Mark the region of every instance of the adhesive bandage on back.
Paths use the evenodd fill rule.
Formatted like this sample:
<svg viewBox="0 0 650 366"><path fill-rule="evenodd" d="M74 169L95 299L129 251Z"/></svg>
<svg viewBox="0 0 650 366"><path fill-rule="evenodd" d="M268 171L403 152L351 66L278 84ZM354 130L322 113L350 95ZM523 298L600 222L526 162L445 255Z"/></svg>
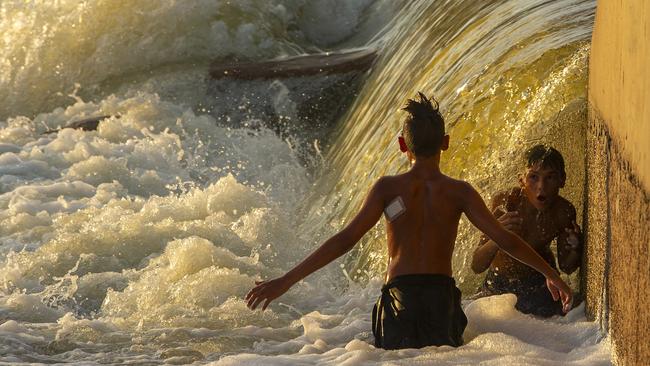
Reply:
<svg viewBox="0 0 650 366"><path fill-rule="evenodd" d="M401 196L398 196L389 203L384 209L384 213L388 221L391 222L394 220L407 210Z"/></svg>

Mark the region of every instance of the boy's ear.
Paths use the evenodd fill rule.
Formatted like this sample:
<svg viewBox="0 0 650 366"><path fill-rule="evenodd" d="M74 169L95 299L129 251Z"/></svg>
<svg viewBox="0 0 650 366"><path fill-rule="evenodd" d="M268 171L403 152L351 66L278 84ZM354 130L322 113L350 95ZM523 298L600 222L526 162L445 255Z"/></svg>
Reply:
<svg viewBox="0 0 650 366"><path fill-rule="evenodd" d="M561 175L560 188L564 188L565 187L566 179L566 173L562 173Z"/></svg>
<svg viewBox="0 0 650 366"><path fill-rule="evenodd" d="M444 151L448 149L449 148L449 144L450 136L448 135L444 135L442 141L441 146L441 150Z"/></svg>

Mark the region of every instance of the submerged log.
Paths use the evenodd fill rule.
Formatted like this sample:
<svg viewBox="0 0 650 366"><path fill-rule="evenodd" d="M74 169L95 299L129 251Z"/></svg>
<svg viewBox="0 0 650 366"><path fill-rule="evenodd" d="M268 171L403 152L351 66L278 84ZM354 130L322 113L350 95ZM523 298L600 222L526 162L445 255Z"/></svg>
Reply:
<svg viewBox="0 0 650 366"><path fill-rule="evenodd" d="M243 79L245 80L303 76L325 74L344 73L352 71L366 71L371 67L377 55L375 49L359 49L355 50L302 55L257 62L215 62L210 69L210 76L215 79L228 78Z"/></svg>

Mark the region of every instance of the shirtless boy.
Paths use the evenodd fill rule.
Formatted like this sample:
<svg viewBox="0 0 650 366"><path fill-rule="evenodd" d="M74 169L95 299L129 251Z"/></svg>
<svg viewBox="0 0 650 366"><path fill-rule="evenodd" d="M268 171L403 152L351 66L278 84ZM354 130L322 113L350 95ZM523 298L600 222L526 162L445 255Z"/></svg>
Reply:
<svg viewBox="0 0 650 366"><path fill-rule="evenodd" d="M557 300L561 298L565 310L570 308L572 297L571 291L553 268L517 235L507 230L496 220L474 188L468 183L445 176L439 168L441 150L448 149L449 136L445 135L443 118L438 110L421 92L419 101L409 100L405 110L410 114L403 123L402 135L399 139L401 148L413 163L411 169L404 174L382 177L373 186L359 212L345 228L327 240L309 256L283 276L275 279L259 282L246 296L249 308L254 309L261 304L264 310L273 300L285 293L292 285L349 251L365 233L375 225L383 213L386 217L388 266L382 293L373 311L373 331L376 346L387 349L416 348L432 345L462 346L462 334L467 322L460 303L460 291L456 288L452 273L451 260L461 214L465 214L472 223L496 243L500 249L539 271L548 279L549 290Z"/></svg>
<svg viewBox="0 0 650 366"><path fill-rule="evenodd" d="M566 176L563 156L555 149L545 145L537 145L525 152L526 170L520 178L520 187L499 193L493 198L492 207L495 216L504 227L520 236L550 265L556 269L555 258L550 248L551 242L557 238L557 253L559 266L562 271L569 274L575 271L581 263L582 251L580 229L576 222L576 210L571 203L559 195L559 191L565 184ZM521 312L545 317L562 314L562 308L546 290L546 282L543 276L509 257L489 238L483 237L474 253L471 268L477 274L489 269L478 296L511 293L517 295L516 308Z"/></svg>

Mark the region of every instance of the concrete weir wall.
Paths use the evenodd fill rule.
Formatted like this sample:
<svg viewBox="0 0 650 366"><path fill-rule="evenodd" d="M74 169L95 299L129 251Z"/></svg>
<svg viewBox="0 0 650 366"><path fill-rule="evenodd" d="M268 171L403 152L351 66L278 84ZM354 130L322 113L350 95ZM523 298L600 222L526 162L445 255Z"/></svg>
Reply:
<svg viewBox="0 0 650 366"><path fill-rule="evenodd" d="M586 294L588 315L600 321L602 328L611 335L614 363L621 365L647 365L650 359L650 148L650 0L598 0L590 60L589 89L589 125L587 135L587 205L585 216L586 255L583 268L583 289Z"/></svg>

